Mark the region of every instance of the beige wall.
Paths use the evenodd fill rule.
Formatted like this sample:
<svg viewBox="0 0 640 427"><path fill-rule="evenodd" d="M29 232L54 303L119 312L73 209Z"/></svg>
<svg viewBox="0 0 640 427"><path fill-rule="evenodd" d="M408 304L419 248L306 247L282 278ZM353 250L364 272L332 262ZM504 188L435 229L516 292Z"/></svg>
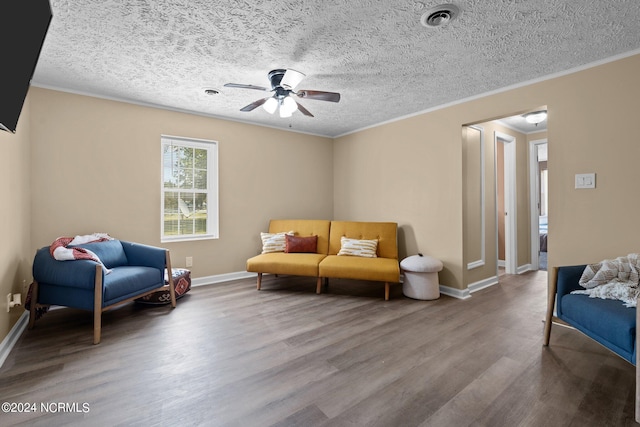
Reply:
<svg viewBox="0 0 640 427"><path fill-rule="evenodd" d="M2 200L2 212L0 224L0 234L2 242L0 246L0 342L5 337L23 312L23 307L13 308L10 313L6 313L6 296L10 293L22 293L23 304L26 296L26 289L31 281L31 264L33 253L30 244L30 214L31 171L29 158L31 153L30 136L30 104L27 99L22 111L15 134L0 131L0 146L2 150L3 166L0 170L0 200Z"/></svg>
<svg viewBox="0 0 640 427"><path fill-rule="evenodd" d="M336 140L334 151L334 216L344 219L366 218L397 220L404 234L400 241L401 257L419 251L441 258L446 266L440 277L441 284L460 289L467 287L463 277L462 175L461 128L464 124L484 122L498 118L522 113L544 105L548 106L549 170L550 189L549 266L590 262L638 250L639 232L634 231L634 212L639 206L635 196L640 170L636 165L640 147L637 137L636 120L640 90L636 77L640 72L640 54L561 77L485 97L344 136ZM597 188L593 190L574 190L574 174L597 172ZM527 180L527 171L518 170L518 177Z"/></svg>
<svg viewBox="0 0 640 427"><path fill-rule="evenodd" d="M640 155L640 143L637 123L640 110L640 85L637 80L640 73L640 54L623 60L552 81L548 84L555 95L549 121L549 209L549 265L580 264L640 251L640 232L636 226L638 206L637 187L640 177L637 159ZM575 174L596 172L597 188L589 190L574 190Z"/></svg>
<svg viewBox="0 0 640 427"><path fill-rule="evenodd" d="M461 129L464 121L453 121L449 109L444 109L337 138L334 147L334 218L344 220L396 221L399 226L399 257L403 258L419 252L439 258L446 265L440 276L441 283L461 288L462 278L462 158Z"/></svg>
<svg viewBox="0 0 640 427"><path fill-rule="evenodd" d="M96 232L106 232L117 238L170 248L174 266L185 266L185 257L193 256L192 276L196 278L245 270L246 259L258 253L261 247L259 231L267 231L269 218L331 218L333 211L332 153L333 147L331 139L256 126L36 88L31 95L32 107L32 139L33 153L29 168L32 175L32 249L48 245L57 237ZM164 134L219 141L220 239L189 242L160 243L160 191L161 185L160 138Z"/></svg>

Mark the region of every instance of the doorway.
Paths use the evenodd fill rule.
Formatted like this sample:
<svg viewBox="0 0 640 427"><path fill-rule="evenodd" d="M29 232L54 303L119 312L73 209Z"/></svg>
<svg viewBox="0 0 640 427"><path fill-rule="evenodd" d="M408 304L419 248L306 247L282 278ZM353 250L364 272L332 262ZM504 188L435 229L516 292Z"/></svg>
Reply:
<svg viewBox="0 0 640 427"><path fill-rule="evenodd" d="M537 124L529 124L522 114L499 119L463 125L462 132L463 228L463 260L465 266L463 280L471 293L500 282L500 276L518 274L534 269L532 265L531 236L534 219L531 214L529 167L530 156L528 152L531 141L546 138L546 121ZM536 249L537 256L539 224L537 215L535 219Z"/></svg>

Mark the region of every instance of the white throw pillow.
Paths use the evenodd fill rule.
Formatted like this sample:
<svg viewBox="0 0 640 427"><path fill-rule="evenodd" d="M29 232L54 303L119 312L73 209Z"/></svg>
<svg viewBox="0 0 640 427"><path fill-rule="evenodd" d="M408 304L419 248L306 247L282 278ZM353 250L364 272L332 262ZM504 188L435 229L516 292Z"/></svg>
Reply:
<svg viewBox="0 0 640 427"><path fill-rule="evenodd" d="M351 239L343 236L341 239L341 248L337 255L340 256L355 256L372 258L376 257L378 240L376 239L370 240L360 239Z"/></svg>
<svg viewBox="0 0 640 427"><path fill-rule="evenodd" d="M262 253L283 252L285 251L286 244L286 240L285 235L294 235L294 231L288 231L290 232L271 233L267 233L261 232L261 239L263 244Z"/></svg>

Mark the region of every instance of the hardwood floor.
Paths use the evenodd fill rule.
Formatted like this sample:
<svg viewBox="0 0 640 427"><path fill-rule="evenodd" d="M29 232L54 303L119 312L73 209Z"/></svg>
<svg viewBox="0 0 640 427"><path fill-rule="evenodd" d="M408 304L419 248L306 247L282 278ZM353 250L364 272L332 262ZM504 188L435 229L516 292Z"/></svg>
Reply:
<svg viewBox="0 0 640 427"><path fill-rule="evenodd" d="M0 402L37 403L37 413L0 413L0 425L244 426L614 426L633 425L635 368L574 330L553 326L550 348L541 346L546 299L546 272L531 272L518 276L500 276L500 284L475 293L466 301L443 296L436 301L417 301L402 297L401 286L392 287L391 301L383 301L383 284L332 280L328 292L316 296L314 278L264 277L262 291L256 291L254 279L195 288L178 302L177 308L128 305L103 315L102 344L92 345L92 314L67 308L51 311L24 333L0 370ZM72 412L43 413L41 403L67 403Z"/></svg>

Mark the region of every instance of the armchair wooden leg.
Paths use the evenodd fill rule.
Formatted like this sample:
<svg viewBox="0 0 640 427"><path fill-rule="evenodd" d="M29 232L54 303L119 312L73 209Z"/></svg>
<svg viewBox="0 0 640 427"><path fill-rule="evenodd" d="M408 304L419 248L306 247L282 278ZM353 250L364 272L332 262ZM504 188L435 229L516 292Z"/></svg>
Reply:
<svg viewBox="0 0 640 427"><path fill-rule="evenodd" d="M640 424L640 363L638 363L638 355L636 350L636 422ZM640 321L640 306L636 310L636 349L638 348L638 342L640 342L640 330L637 326ZM640 303L640 297L637 302Z"/></svg>
<svg viewBox="0 0 640 427"><path fill-rule="evenodd" d="M548 290L548 298L547 311L545 319L544 332L544 336L543 345L548 347L550 340L550 336L554 309L557 290L557 283L558 267L554 267L551 269L551 273L549 277Z"/></svg>
<svg viewBox="0 0 640 427"><path fill-rule="evenodd" d="M94 327L93 344L99 344L101 339L101 326L102 304L102 267L99 263L96 267L95 275L94 300Z"/></svg>
<svg viewBox="0 0 640 427"><path fill-rule="evenodd" d="M390 284L389 282L385 282L385 301L387 301L389 300L390 292Z"/></svg>
<svg viewBox="0 0 640 427"><path fill-rule="evenodd" d="M167 274L169 281L169 290L171 303L171 307L174 308L176 307L176 302L175 283L173 279L173 276L170 255L170 253L167 249L166 254L166 262Z"/></svg>
<svg viewBox="0 0 640 427"><path fill-rule="evenodd" d="M257 290L260 290L261 288L262 273L258 273L257 278Z"/></svg>
<svg viewBox="0 0 640 427"><path fill-rule="evenodd" d="M31 288L30 309L30 316L28 325L28 329L32 329L34 327L36 319L36 307L38 299L38 285L37 281L34 281Z"/></svg>

